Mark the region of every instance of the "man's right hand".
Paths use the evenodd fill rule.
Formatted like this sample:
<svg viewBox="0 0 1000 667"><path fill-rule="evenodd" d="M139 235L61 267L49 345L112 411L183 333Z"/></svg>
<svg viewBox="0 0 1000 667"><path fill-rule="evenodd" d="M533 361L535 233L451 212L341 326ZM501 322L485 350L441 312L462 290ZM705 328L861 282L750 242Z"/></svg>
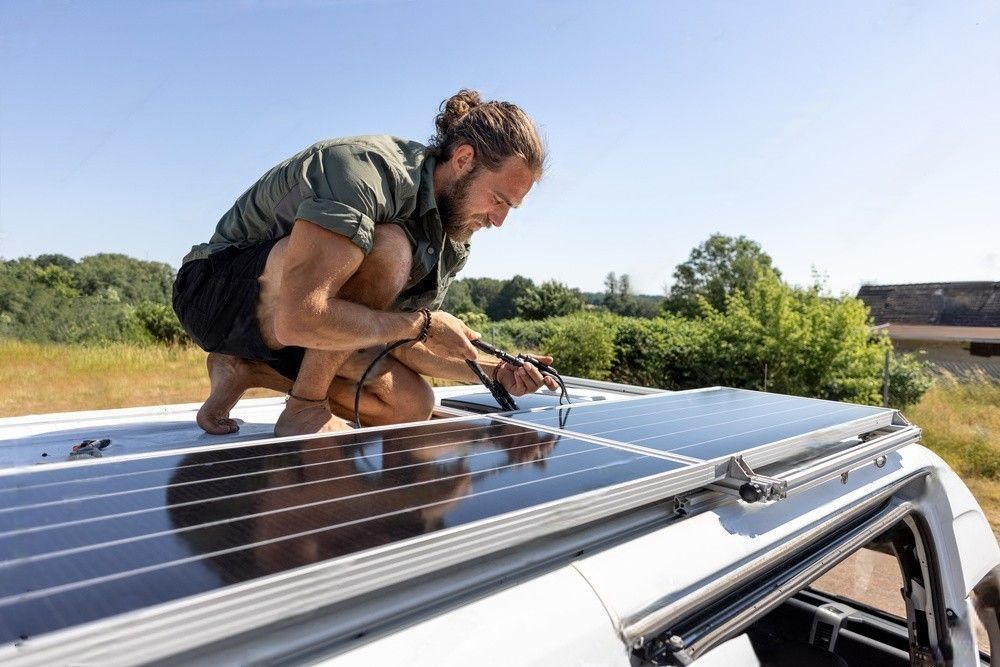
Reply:
<svg viewBox="0 0 1000 667"><path fill-rule="evenodd" d="M481 335L469 328L458 318L444 311L432 311L431 316L431 324L427 338L423 342L424 346L432 353L441 357L458 357L462 359L473 360L477 359L477 351L470 341L481 337Z"/></svg>

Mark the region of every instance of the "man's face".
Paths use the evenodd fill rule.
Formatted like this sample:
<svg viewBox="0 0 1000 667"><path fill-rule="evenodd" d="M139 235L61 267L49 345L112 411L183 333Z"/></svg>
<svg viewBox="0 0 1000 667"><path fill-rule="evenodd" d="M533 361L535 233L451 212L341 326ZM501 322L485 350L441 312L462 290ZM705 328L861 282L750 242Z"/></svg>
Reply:
<svg viewBox="0 0 1000 667"><path fill-rule="evenodd" d="M449 237L458 242L467 242L475 231L485 228L501 226L511 208L518 207L534 183L534 175L521 158L510 158L495 172L473 163L448 186L436 195L439 213L445 230Z"/></svg>

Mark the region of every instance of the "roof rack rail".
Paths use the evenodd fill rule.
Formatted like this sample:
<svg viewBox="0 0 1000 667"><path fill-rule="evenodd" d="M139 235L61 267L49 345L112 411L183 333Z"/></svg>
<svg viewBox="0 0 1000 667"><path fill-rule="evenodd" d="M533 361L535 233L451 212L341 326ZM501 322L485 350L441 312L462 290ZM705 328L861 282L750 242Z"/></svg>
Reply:
<svg viewBox="0 0 1000 667"><path fill-rule="evenodd" d="M837 477L846 483L850 472L866 465L873 465L880 468L886 464L888 453L918 440L921 434L921 429L907 423L900 414L896 413L893 418L895 423L872 432L857 435L859 442L852 447L810 460L796 468L783 472L780 477L770 477L754 472L740 454L731 457L725 467L724 477L709 485L709 489L736 496L748 503L784 499L790 492L803 490Z"/></svg>

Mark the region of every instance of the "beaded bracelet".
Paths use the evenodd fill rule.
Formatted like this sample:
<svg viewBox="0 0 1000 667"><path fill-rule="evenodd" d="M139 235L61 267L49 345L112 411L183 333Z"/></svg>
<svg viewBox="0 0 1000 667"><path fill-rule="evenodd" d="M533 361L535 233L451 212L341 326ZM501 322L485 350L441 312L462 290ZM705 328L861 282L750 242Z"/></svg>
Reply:
<svg viewBox="0 0 1000 667"><path fill-rule="evenodd" d="M423 308L418 311L424 316L424 323L420 333L416 339L416 342L423 342L428 338L430 331L432 320L431 312L427 308Z"/></svg>

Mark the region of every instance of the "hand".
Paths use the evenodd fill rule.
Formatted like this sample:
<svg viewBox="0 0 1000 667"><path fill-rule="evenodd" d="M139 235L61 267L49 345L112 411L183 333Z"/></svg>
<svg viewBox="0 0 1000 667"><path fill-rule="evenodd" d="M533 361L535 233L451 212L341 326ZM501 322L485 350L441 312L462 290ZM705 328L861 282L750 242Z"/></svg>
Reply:
<svg viewBox="0 0 1000 667"><path fill-rule="evenodd" d="M467 327L464 322L450 314L443 311L433 311L431 315L431 324L427 338L423 342L424 346L433 354L442 357L452 357L456 356L462 359L474 360L478 357L477 352L470 341L481 337L481 335Z"/></svg>
<svg viewBox="0 0 1000 667"><path fill-rule="evenodd" d="M496 374L497 381L513 396L519 396L537 391L543 384L552 391L558 390L558 385L554 378L543 375L534 365L527 363L520 367L516 367L508 363L502 363ZM553 358L549 356L537 355L536 359L546 365L552 365Z"/></svg>

